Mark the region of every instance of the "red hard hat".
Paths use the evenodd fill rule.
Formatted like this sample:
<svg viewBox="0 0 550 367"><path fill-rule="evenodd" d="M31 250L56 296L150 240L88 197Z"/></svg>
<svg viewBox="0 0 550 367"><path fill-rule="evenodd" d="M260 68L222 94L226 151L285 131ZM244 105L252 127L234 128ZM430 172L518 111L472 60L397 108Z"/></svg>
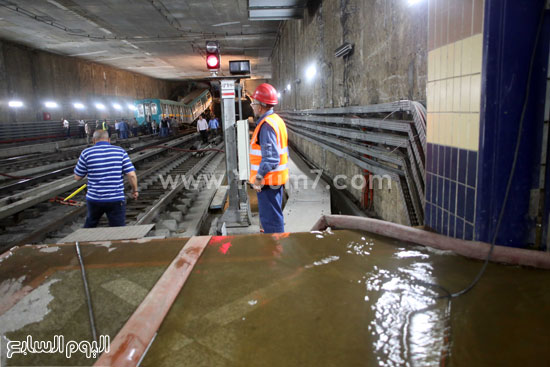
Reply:
<svg viewBox="0 0 550 367"><path fill-rule="evenodd" d="M252 98L260 102L270 105L278 105L278 98L276 89L271 85L267 83L263 83L257 87L253 94Z"/></svg>

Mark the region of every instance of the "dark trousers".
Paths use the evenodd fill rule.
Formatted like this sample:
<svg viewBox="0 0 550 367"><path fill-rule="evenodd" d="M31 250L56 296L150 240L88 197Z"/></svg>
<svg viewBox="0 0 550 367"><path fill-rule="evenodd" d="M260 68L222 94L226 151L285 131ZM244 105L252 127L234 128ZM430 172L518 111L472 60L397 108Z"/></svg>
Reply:
<svg viewBox="0 0 550 367"><path fill-rule="evenodd" d="M257 193L258 201L258 205L260 220L264 233L284 233L284 220L282 208L283 191L283 187L273 188L269 186L263 186L261 192Z"/></svg>
<svg viewBox="0 0 550 367"><path fill-rule="evenodd" d="M200 130L200 133L202 140L203 143L207 143L208 141L208 131L206 130Z"/></svg>
<svg viewBox="0 0 550 367"><path fill-rule="evenodd" d="M125 216L126 206L124 201L110 202L96 202L87 200L87 216L84 228L96 228L104 212L107 216L110 227L125 226Z"/></svg>

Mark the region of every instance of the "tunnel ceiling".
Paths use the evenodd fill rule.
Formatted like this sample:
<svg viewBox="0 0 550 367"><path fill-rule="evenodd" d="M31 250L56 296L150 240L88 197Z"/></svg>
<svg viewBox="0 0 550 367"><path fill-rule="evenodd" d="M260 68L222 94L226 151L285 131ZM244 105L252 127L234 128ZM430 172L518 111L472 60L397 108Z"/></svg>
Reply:
<svg viewBox="0 0 550 367"><path fill-rule="evenodd" d="M280 21L276 20L250 21L247 0L67 0L26 0L8 1L0 0L0 38L57 54L82 58L162 79L199 79L208 76L204 59L205 40L219 40L222 52L222 71L228 71L228 60L250 59L253 78L271 78L270 58Z"/></svg>

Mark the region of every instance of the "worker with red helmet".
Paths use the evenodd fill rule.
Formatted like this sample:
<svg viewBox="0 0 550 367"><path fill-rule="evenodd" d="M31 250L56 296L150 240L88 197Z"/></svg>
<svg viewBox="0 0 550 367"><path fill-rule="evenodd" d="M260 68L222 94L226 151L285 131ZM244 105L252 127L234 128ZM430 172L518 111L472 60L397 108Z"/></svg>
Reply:
<svg viewBox="0 0 550 367"><path fill-rule="evenodd" d="M288 161L288 138L286 126L282 118L273 112L273 107L279 103L276 89L271 84L263 83L257 87L252 97L253 101L251 104L255 115L258 121L250 142L250 160L251 168L250 181L257 193L260 222L265 233L284 233L284 221L282 209L283 185L288 181L289 173L287 165Z"/></svg>

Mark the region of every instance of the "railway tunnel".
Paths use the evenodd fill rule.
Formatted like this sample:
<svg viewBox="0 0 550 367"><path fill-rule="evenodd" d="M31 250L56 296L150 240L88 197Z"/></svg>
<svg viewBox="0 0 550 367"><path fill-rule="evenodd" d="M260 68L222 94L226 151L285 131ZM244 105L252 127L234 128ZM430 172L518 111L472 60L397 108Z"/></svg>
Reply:
<svg viewBox="0 0 550 367"><path fill-rule="evenodd" d="M549 365L550 251L549 230L548 155L550 21L547 1L502 2L495 0L237 0L204 1L144 0L125 2L110 0L0 0L0 364L8 366L76 365L119 366L251 366L255 365L490 366ZM107 208L113 179L91 171L95 160L115 161L104 152L91 158L90 169L80 177L78 166L101 147L128 158L132 168L115 173L124 226L103 214L96 227L88 228L95 207ZM267 154L262 134L271 125L278 162L262 177ZM279 215L283 230L269 229ZM99 171L115 167L104 162Z"/></svg>

